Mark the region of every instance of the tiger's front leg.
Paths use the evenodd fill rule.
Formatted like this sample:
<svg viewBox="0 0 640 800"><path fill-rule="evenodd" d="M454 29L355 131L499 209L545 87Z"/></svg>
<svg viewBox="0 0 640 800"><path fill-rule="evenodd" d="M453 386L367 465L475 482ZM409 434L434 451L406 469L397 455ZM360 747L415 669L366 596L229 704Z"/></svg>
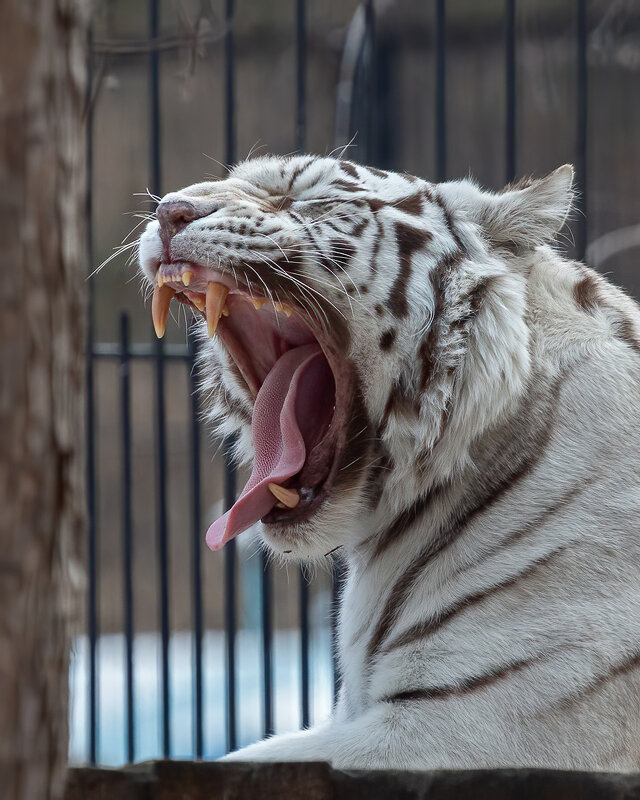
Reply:
<svg viewBox="0 0 640 800"><path fill-rule="evenodd" d="M376 769L392 768L396 769L425 768L435 755L435 764L441 759L434 753L430 759L427 753L433 748L420 745L420 754L415 751L416 731L412 731L412 713L405 713L382 702L354 720L331 719L327 723L304 731L274 736L226 755L220 761L263 762L281 762L314 761L329 762L334 768L349 769ZM422 723L421 739L425 740L424 728Z"/></svg>
<svg viewBox="0 0 640 800"><path fill-rule="evenodd" d="M327 728L333 727L330 721L324 725L293 733L276 735L228 754L220 761L265 762L298 761L325 761L332 762L334 753L330 745L330 738L327 734Z"/></svg>

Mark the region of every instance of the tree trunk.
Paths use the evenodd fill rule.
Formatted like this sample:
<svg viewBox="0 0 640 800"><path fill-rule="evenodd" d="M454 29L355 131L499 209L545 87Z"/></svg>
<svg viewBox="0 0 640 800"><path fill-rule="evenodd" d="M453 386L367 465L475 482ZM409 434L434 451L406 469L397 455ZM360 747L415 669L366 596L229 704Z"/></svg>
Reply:
<svg viewBox="0 0 640 800"><path fill-rule="evenodd" d="M88 0L0 0L0 363L0 776L0 793L5 800L61 797L67 756L68 666L71 625L77 610L82 578L79 556L84 526L83 444L84 440L84 364L86 272L84 206L86 40L89 11Z"/></svg>

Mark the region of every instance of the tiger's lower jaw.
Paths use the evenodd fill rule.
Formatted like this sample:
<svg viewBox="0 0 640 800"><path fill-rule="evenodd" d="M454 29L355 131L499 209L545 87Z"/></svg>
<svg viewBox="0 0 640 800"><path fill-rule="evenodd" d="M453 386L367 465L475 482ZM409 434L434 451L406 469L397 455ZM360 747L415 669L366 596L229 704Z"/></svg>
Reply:
<svg viewBox="0 0 640 800"><path fill-rule="evenodd" d="M362 508L361 496L360 492L345 492L335 491L330 494L311 516L304 520L289 523L261 521L258 530L263 544L270 553L282 560L313 565L327 565L335 553L342 556L348 561L352 550Z"/></svg>
<svg viewBox="0 0 640 800"><path fill-rule="evenodd" d="M323 559L331 548L320 543L325 540L321 533L324 526L314 519L301 522L285 523L269 523L262 520L258 528L262 542L269 552L283 561L302 563L316 562ZM322 510L318 510L318 517L323 518Z"/></svg>

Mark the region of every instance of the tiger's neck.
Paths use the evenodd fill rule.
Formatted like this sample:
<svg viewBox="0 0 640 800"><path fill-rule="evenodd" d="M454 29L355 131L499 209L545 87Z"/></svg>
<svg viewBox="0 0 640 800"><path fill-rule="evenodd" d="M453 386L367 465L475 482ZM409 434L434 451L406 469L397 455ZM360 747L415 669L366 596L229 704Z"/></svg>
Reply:
<svg viewBox="0 0 640 800"><path fill-rule="evenodd" d="M532 473L540 470L540 462L554 431L559 392L566 370L552 378L536 370L525 393L506 420L492 427L470 448L467 465L456 480L433 481L401 510L383 498L375 516L378 524L347 555L348 577L344 588L339 639L344 681L348 683L347 697L361 709L383 690L377 684L378 668L388 653L434 629L449 611L447 596L465 581L466 574L494 556L496 552L513 538L525 536L531 520L521 514L516 532L501 508L508 496L531 491Z"/></svg>

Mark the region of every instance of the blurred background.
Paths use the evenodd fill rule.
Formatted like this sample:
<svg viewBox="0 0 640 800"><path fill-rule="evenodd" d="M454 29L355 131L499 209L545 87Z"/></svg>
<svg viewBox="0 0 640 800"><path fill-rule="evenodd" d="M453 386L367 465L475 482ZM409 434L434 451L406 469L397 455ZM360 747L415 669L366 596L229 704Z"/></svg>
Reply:
<svg viewBox="0 0 640 800"><path fill-rule="evenodd" d="M272 731L280 732L318 721L329 713L339 679L334 673L331 640L340 569L330 561L313 576L267 564L250 531L218 554L206 550L203 533L244 479L225 470L224 450L197 421L193 342L185 316L170 324L162 344L152 341L152 325L129 249L109 260L121 243L132 242L155 205L152 197L208 177L224 177L226 164L256 154L305 151L327 154L346 145L348 158L438 181L470 175L493 189L523 174L542 174L568 161L576 166L580 192L578 211L561 245L568 254L582 259L640 297L640 4L635 0L377 0L147 0L98 0L92 25L88 127L90 248L91 276L88 390L89 589L82 634L76 638L71 673L71 762L113 764L156 757L214 757Z"/></svg>

